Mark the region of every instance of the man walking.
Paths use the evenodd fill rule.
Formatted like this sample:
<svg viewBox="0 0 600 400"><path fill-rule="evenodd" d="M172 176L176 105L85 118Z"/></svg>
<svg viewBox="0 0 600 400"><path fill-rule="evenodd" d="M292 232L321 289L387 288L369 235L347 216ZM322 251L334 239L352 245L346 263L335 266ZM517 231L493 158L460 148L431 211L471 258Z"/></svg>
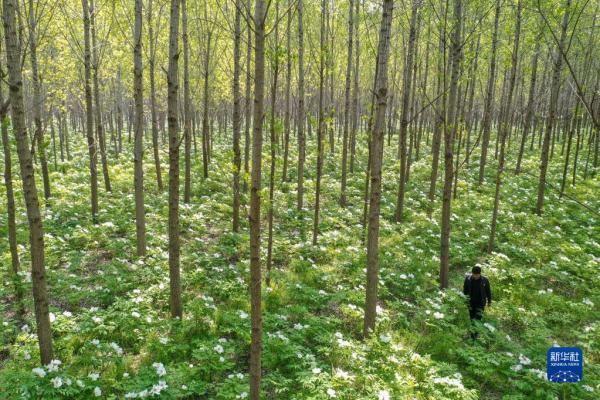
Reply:
<svg viewBox="0 0 600 400"><path fill-rule="evenodd" d="M481 269L478 265L472 268L472 273L464 279L463 294L468 297L468 306L470 319L473 325L474 320L481 320L486 304L491 307L491 290L489 280L485 277L481 275ZM473 339L477 339L477 333L472 331L471 336Z"/></svg>

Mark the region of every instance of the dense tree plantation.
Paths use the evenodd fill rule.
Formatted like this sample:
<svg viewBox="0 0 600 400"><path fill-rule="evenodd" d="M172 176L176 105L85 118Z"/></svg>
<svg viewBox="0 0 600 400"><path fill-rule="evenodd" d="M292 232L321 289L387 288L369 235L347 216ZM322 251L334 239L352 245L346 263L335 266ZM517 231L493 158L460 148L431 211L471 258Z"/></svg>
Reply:
<svg viewBox="0 0 600 400"><path fill-rule="evenodd" d="M426 399L600 399L600 1L588 0L1 0L0 61L0 106L3 183L0 190L0 399ZM575 383L553 383L545 371L549 347L581 347L584 359L584 378ZM482 302L486 312L473 315L473 299L481 294Z"/></svg>

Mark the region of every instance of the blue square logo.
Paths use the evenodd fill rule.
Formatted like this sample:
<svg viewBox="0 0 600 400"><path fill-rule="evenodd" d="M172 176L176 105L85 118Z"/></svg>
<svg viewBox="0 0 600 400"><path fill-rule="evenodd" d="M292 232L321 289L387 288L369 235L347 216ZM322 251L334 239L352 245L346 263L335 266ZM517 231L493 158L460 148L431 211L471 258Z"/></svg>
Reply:
<svg viewBox="0 0 600 400"><path fill-rule="evenodd" d="M578 382L582 380L583 376L583 353L581 349L576 347L551 347L547 352L547 376L549 381L561 383Z"/></svg>

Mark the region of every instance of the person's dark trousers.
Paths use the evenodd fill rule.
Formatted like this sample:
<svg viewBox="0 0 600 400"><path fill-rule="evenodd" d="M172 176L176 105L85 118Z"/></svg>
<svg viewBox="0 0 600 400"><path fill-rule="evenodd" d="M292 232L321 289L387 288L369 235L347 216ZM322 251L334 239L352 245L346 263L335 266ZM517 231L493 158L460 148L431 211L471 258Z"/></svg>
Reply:
<svg viewBox="0 0 600 400"><path fill-rule="evenodd" d="M472 339L476 339L478 335L478 333L473 329L473 325L475 324L474 320L476 320L481 321L483 313L483 308L481 307L469 305L469 315L471 322L472 327L471 330L471 337Z"/></svg>

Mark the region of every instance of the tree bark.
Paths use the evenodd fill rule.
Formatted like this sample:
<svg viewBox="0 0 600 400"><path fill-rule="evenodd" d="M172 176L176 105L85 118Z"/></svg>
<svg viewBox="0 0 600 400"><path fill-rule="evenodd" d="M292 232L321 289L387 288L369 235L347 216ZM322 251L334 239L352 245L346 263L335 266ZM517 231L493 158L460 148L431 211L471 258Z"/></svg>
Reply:
<svg viewBox="0 0 600 400"><path fill-rule="evenodd" d="M377 65L377 77L375 94L376 98L376 109L371 140L372 157L370 166L371 172L370 176L371 184L371 189L369 205L369 218L367 248L367 282L363 334L366 338L374 331L376 322L378 276L379 228L381 192L381 174L383 154L383 147L385 124L385 116L387 104L388 59L393 7L393 0L385 0L383 4L383 13L379 37Z"/></svg>
<svg viewBox="0 0 600 400"><path fill-rule="evenodd" d="M91 77L91 71L92 67L91 62L90 24L90 12L88 0L82 0L84 32L84 58L85 80L86 129L90 169L91 203L92 220L95 225L99 221L97 220L98 208L98 193L97 170L97 154L93 126L94 122L92 100Z"/></svg>
<svg viewBox="0 0 600 400"><path fill-rule="evenodd" d="M401 110L400 135L398 152L400 161L400 170L398 191L395 214L395 222L401 222L403 218L404 208L404 201L406 181L408 156L406 144L409 120L409 109L411 90L413 77L411 72L413 68L413 59L415 51L416 37L416 30L418 9L420 0L413 0L410 21L409 36L406 60L404 65Z"/></svg>
<svg viewBox="0 0 600 400"><path fill-rule="evenodd" d="M485 168L490 137L490 133L492 118L492 113L496 76L496 61L498 38L498 28L501 9L501 0L496 0L496 5L494 21L494 28L492 36L492 44L490 64L490 71L486 94L484 106L484 111L482 125L482 143L480 160L478 181L480 185L483 184Z"/></svg>
<svg viewBox="0 0 600 400"><path fill-rule="evenodd" d="M264 94L264 47L266 11L264 0L256 0L254 20L255 44L254 93L254 104L252 150L251 191L249 220L250 224L250 283L251 305L251 339L250 362L250 400L260 400L261 370L262 330L261 279L260 242L260 208L262 136Z"/></svg>
<svg viewBox="0 0 600 400"><path fill-rule="evenodd" d="M241 0L236 0L235 22L234 29L234 64L233 87L233 117L232 121L233 127L233 149L234 155L233 164L233 182L232 186L233 192L233 205L232 228L234 232L239 232L240 195L240 176L241 164L240 141L241 114L240 71L240 55L241 33Z"/></svg>
<svg viewBox="0 0 600 400"><path fill-rule="evenodd" d="M451 41L451 52L450 56L451 66L451 77L448 101L447 113L444 124L444 180L442 210L441 229L440 282L440 287L445 290L448 286L450 255L450 228L451 200L453 177L453 148L454 138L458 129L456 107L457 109L459 71L460 73L462 58L462 0L454 0L454 25Z"/></svg>
<svg viewBox="0 0 600 400"><path fill-rule="evenodd" d="M352 59L353 47L354 0L349 0L348 32L347 59L345 82L345 95L343 128L342 149L341 181L340 198L340 206L345 208L347 205L346 191L347 183L348 152L349 128L351 92Z"/></svg>
<svg viewBox="0 0 600 400"><path fill-rule="evenodd" d="M152 22L152 10L153 0L148 0L147 10L147 19L149 43L149 63L150 97L151 121L152 139L154 160L156 175L158 190L162 193L163 187L159 154L158 133L158 120L156 106L156 93L155 72L156 54L154 30Z"/></svg>
<svg viewBox="0 0 600 400"><path fill-rule="evenodd" d="M180 267L179 209L179 147L180 143L178 117L178 96L179 86L178 71L179 45L178 41L179 31L179 8L180 0L171 0L169 42L169 62L167 79L168 83L168 98L167 102L168 110L169 156L169 220L168 224L169 238L169 260L170 282L170 308L172 317L181 319L183 314L181 296Z"/></svg>
<svg viewBox="0 0 600 400"><path fill-rule="evenodd" d="M3 0L3 11L4 33L6 44L6 54L8 71L9 93L12 113L13 129L15 135L27 214L30 232L29 231L32 270L31 269L32 285L37 333L40 352L41 363L46 366L53 358L53 352L52 335L48 307L48 300L44 262L44 238L43 221L39 206L33 166L26 127L23 97L23 82L21 68L21 50L18 37L16 16L19 12L17 0Z"/></svg>
<svg viewBox="0 0 600 400"><path fill-rule="evenodd" d="M303 15L303 0L297 0L298 24L298 90L299 94L298 105L298 129L297 133L298 149L297 182L297 210L301 211L303 207L304 195L304 174L305 152L305 137L304 135L305 117L304 78L304 38Z"/></svg>
<svg viewBox="0 0 600 400"><path fill-rule="evenodd" d="M565 45L567 30L569 19L569 11L571 4L571 0L566 0L565 5L566 5L561 28L561 35L559 40L558 47L555 52L555 59L553 69L551 87L551 93L545 132L544 133L540 163L540 173L538 185L538 191L536 207L535 211L537 215L541 215L543 210L544 196L545 190L549 151L551 137L554 129L554 121L556 113L560 86L560 82L563 59L562 53Z"/></svg>
<svg viewBox="0 0 600 400"><path fill-rule="evenodd" d="M136 221L136 230L137 256L144 256L146 253L144 194L143 157L143 93L142 36L142 0L135 0L134 46L134 90L135 112L134 162L135 211Z"/></svg>

